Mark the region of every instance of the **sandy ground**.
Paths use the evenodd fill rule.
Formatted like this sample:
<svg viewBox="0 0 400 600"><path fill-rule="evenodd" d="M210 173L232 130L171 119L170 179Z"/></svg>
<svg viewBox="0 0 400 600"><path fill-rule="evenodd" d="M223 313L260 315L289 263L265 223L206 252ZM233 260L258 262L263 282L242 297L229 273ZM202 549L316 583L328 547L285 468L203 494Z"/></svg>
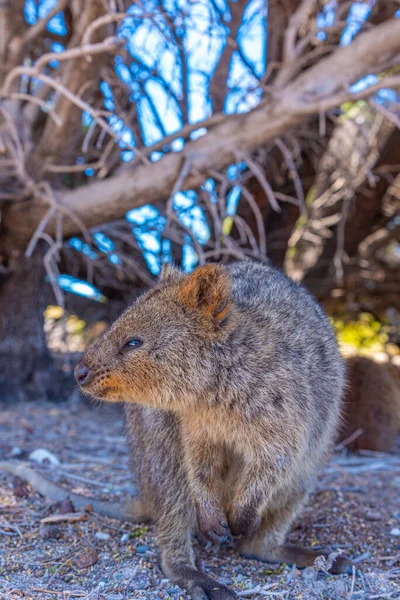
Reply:
<svg viewBox="0 0 400 600"><path fill-rule="evenodd" d="M389 455L366 453L355 456L337 453L320 477L318 489L296 528L290 535L290 541L314 547L328 547L335 551L341 549L356 561L356 568L352 575L333 576L324 571L324 564L301 571L290 567L264 564L240 557L229 542L221 547L195 545L208 573L235 590L239 598L286 598L291 600L336 599L400 599L400 445L396 454ZM159 554L152 527L128 524L86 513L76 513L76 519L49 525L40 521L70 507L57 507L11 476L0 472L0 599L66 600L70 598L84 598L88 600L127 600L132 599L185 600L189 597L184 591L164 578L159 566ZM26 461L32 451L42 448L52 452L60 462L59 466L42 465L29 461L33 467L70 490L104 499L124 500L135 490L129 469L120 407L101 406L94 408L76 398L62 405L27 404L3 408L0 414L0 460L10 459Z"/></svg>

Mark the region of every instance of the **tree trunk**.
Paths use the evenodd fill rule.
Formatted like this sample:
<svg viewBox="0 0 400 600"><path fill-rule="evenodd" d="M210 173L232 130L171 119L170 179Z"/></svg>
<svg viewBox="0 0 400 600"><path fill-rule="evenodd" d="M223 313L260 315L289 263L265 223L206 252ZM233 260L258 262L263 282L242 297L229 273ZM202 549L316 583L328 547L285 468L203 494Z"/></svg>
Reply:
<svg viewBox="0 0 400 600"><path fill-rule="evenodd" d="M43 262L44 247L38 246L32 258L27 260L21 252L13 252L11 261L15 263L11 277L0 288L0 401L14 402L18 400L61 400L73 389L66 385L67 379L66 375L56 368L47 348L44 327L44 311L50 300L50 287L45 281Z"/></svg>

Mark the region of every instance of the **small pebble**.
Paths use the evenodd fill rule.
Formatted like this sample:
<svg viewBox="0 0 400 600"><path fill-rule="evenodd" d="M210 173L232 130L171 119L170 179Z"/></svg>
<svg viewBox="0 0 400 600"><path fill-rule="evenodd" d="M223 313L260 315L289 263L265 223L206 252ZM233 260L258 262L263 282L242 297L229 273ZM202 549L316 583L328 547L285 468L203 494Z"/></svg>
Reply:
<svg viewBox="0 0 400 600"><path fill-rule="evenodd" d="M317 575L316 570L312 567L307 567L303 570L302 574L302 578L306 581L313 581L315 580Z"/></svg>
<svg viewBox="0 0 400 600"><path fill-rule="evenodd" d="M147 589L150 585L150 581L148 576L145 574L139 574L130 582L129 587L130 589L139 590L143 590Z"/></svg>
<svg viewBox="0 0 400 600"><path fill-rule="evenodd" d="M398 536L400 536L400 529L398 528L393 528L390 532L390 534L397 537Z"/></svg>
<svg viewBox="0 0 400 600"><path fill-rule="evenodd" d="M138 569L136 568L128 567L124 567L120 569L119 569L112 575L112 579L115 580L130 580L134 578L135 578Z"/></svg>
<svg viewBox="0 0 400 600"><path fill-rule="evenodd" d="M382 513L381 513L378 511L370 510L366 510L365 513L365 519L369 521L378 521L382 519Z"/></svg>
<svg viewBox="0 0 400 600"><path fill-rule="evenodd" d="M60 503L57 508L58 508L58 513L61 514L66 514L75 512L75 509L73 504L69 497L68 497Z"/></svg>
<svg viewBox="0 0 400 600"><path fill-rule="evenodd" d="M40 527L39 531L39 535L44 539L57 539L62 538L63 534L62 530L58 527L54 525L44 525Z"/></svg>
<svg viewBox="0 0 400 600"><path fill-rule="evenodd" d="M129 534L126 533L122 535L120 539L121 543L126 543L129 539Z"/></svg>
<svg viewBox="0 0 400 600"><path fill-rule="evenodd" d="M19 447L18 446L14 446L11 450L10 455L12 457L17 457L22 455L23 454L23 450Z"/></svg>
<svg viewBox="0 0 400 600"><path fill-rule="evenodd" d="M398 513L393 513L392 516L394 518L399 521L400 521L400 512Z"/></svg>
<svg viewBox="0 0 400 600"><path fill-rule="evenodd" d="M29 496L29 491L26 484L22 479L17 476L14 476L12 480L13 490L14 495L18 498L28 498Z"/></svg>
<svg viewBox="0 0 400 600"><path fill-rule="evenodd" d="M60 465L60 461L53 453L46 449L38 448L30 453L28 459L36 462L40 464L45 464Z"/></svg>
<svg viewBox="0 0 400 600"><path fill-rule="evenodd" d="M98 540L105 541L109 539L111 535L104 532L98 531L100 532L96 532L95 535Z"/></svg>
<svg viewBox="0 0 400 600"><path fill-rule="evenodd" d="M76 564L79 569L85 569L90 567L97 563L99 557L96 550L93 548L89 548L82 553L82 554L77 557Z"/></svg>

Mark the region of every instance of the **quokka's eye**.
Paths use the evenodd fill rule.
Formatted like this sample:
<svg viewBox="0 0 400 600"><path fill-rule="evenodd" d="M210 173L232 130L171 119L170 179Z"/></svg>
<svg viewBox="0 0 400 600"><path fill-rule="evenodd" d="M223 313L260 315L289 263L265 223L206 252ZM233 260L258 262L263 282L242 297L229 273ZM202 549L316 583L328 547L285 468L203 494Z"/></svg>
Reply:
<svg viewBox="0 0 400 600"><path fill-rule="evenodd" d="M124 349L136 349L143 345L143 341L139 338L130 338L124 343L123 348Z"/></svg>

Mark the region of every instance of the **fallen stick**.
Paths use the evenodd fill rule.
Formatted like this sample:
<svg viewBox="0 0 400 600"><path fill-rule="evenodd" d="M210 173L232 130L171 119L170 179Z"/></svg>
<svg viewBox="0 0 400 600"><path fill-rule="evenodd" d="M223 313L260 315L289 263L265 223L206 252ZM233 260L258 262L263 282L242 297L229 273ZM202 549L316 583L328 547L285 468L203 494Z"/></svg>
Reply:
<svg viewBox="0 0 400 600"><path fill-rule="evenodd" d="M49 516L44 518L40 521L42 525L49 524L64 522L77 522L87 520L87 516L86 513L66 513L62 514L57 514Z"/></svg>
<svg viewBox="0 0 400 600"><path fill-rule="evenodd" d="M53 501L61 502L69 498L76 509L83 509L89 505L93 508L93 511L101 515L117 519L121 521L129 521L135 523L142 523L150 520L142 501L139 497L135 497L125 503L111 502L98 500L94 498L72 492L52 482L30 467L14 461L0 461L0 470L19 477L33 488L37 492L43 496Z"/></svg>

